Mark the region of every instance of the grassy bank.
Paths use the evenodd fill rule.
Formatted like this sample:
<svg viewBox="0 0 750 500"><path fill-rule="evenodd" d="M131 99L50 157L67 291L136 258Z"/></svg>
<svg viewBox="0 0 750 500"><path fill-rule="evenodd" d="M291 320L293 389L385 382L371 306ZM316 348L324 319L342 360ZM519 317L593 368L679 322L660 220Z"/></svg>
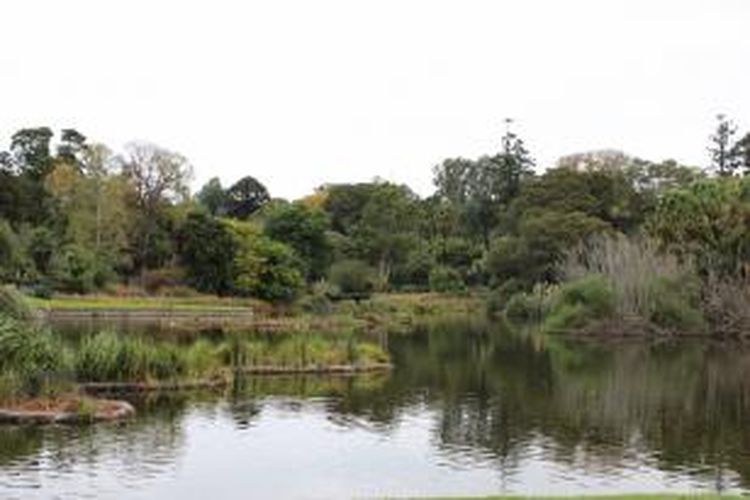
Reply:
<svg viewBox="0 0 750 500"><path fill-rule="evenodd" d="M225 330L248 330L293 332L365 330L377 329L395 331L403 331L426 319L444 316L482 313L482 299L478 294L456 295L429 293L394 293L375 295L358 303L351 300L332 302L324 297L307 295L291 306L275 307L259 300L208 296L186 298L164 297L118 297L102 295L87 295L83 296L61 295L48 299L29 298L29 304L45 313L51 321L73 321L83 319L96 319L100 320L124 318L147 323L168 323L168 327L173 330L218 327Z"/></svg>

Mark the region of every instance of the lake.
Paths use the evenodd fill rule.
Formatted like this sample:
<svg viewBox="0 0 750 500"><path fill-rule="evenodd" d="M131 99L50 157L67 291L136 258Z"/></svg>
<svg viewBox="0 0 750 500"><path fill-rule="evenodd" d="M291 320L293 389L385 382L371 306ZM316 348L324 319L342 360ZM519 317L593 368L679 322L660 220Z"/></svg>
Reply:
<svg viewBox="0 0 750 500"><path fill-rule="evenodd" d="M228 390L135 397L138 416L129 422L77 427L0 427L0 498L326 498L512 493L553 494L682 491L746 492L750 484L750 350L739 344L694 340L652 342L642 340L588 341L508 332L480 321L452 320L419 327L410 335L389 335L387 340L396 368L389 374L348 377L256 377L239 380Z"/></svg>

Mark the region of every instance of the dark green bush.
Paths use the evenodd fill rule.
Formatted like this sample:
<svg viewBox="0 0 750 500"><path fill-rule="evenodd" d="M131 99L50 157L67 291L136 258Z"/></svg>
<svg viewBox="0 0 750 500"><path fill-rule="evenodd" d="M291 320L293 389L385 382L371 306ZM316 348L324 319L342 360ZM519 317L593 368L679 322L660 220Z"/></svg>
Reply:
<svg viewBox="0 0 750 500"><path fill-rule="evenodd" d="M430 271L429 280L430 288L432 291L444 293L454 293L464 291L466 286L459 272L451 268L443 266L439 266Z"/></svg>
<svg viewBox="0 0 750 500"><path fill-rule="evenodd" d="M329 293L333 299L346 298L369 298L374 290L376 282L376 271L364 262L357 260L345 260L334 263L329 272L329 280L333 288Z"/></svg>
<svg viewBox="0 0 750 500"><path fill-rule="evenodd" d="M699 307L700 293L699 283L691 280L678 280L656 279L653 284L653 302L650 320L656 325L662 328L675 331L689 333L699 333L707 329L707 323Z"/></svg>

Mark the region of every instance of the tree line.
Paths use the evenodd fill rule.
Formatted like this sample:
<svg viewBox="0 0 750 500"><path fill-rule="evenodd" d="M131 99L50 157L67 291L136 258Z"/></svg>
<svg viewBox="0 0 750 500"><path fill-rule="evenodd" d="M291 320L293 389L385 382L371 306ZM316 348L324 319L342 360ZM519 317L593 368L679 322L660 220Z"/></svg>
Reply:
<svg viewBox="0 0 750 500"><path fill-rule="evenodd" d="M323 185L306 197L292 201L274 198L261 181L249 174L226 188L214 177L193 195L188 191L193 168L183 155L147 142L129 143L119 154L70 128L55 134L47 127L21 129L12 135L7 150L0 153L0 281L14 283L40 296L55 292L84 293L121 287L139 288L148 293L208 293L256 297L275 302L291 302L306 291L324 289L329 296L358 296L374 290L418 290L459 291L474 287L528 287L539 281L555 282L558 262L568 248L603 230L631 235L648 228L666 243L690 250L714 248L701 258L734 261L720 264L737 272L745 267L744 218L746 190L738 175L750 173L750 133L739 138L735 124L722 115L709 139L710 165L703 169L669 160L652 162L612 150L585 152L564 157L541 174L535 171L535 161L521 138L510 129L500 139L497 152L476 158L448 158L433 168L434 194L421 198L407 186L381 180L364 183ZM716 206L719 214L696 219L697 214Z"/></svg>

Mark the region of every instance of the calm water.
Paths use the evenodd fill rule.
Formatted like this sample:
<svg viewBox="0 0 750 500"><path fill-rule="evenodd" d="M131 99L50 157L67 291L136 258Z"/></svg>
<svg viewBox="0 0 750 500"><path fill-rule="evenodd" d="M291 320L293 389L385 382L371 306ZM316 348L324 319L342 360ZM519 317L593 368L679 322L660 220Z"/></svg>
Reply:
<svg viewBox="0 0 750 500"><path fill-rule="evenodd" d="M397 369L390 375L349 378L272 378L243 380L230 390L134 400L140 415L131 422L84 427L0 427L0 498L329 498L500 493L574 493L654 491L742 491L750 486L750 351L738 345L685 342L656 344L643 342L587 343L502 333L484 325L453 322L423 328L413 336L388 338Z"/></svg>

